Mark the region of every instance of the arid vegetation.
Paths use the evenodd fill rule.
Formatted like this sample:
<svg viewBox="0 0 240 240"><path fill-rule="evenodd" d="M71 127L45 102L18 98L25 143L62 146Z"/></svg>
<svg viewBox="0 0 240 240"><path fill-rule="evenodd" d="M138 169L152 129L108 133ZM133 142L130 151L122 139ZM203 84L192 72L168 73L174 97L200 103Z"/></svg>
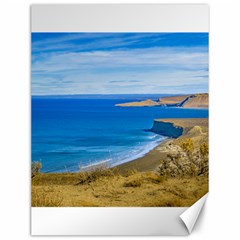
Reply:
<svg viewBox="0 0 240 240"><path fill-rule="evenodd" d="M121 174L115 169L108 169L100 168L88 172L74 173L63 173L47 174L39 173L32 178L32 207L50 207L73 206L88 206L95 207L99 206L103 207L114 206L152 207L163 206L189 206L204 195L208 190L208 182L206 176L190 177L165 177L161 176L156 172L139 172L135 170L130 171L126 174Z"/></svg>
<svg viewBox="0 0 240 240"><path fill-rule="evenodd" d="M167 154L167 158L161 160L161 163L158 168L158 173L163 176L179 177L186 176L191 176L208 175L208 143L204 142L199 146L195 146L193 141L190 137L179 142L179 145L175 145L176 151ZM174 143L169 143L172 144Z"/></svg>
<svg viewBox="0 0 240 240"><path fill-rule="evenodd" d="M40 168L41 170L42 166L40 162L32 162L31 167L31 176L32 178L36 176L36 175L40 173Z"/></svg>

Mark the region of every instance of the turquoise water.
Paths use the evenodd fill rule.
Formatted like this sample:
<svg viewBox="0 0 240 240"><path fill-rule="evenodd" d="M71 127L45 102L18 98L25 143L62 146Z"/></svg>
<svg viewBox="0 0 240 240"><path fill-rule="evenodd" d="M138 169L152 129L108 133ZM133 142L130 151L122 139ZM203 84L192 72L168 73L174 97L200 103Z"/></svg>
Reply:
<svg viewBox="0 0 240 240"><path fill-rule="evenodd" d="M91 95L71 96L63 97L59 96L55 97L32 97L32 161L42 161L42 172L53 172L78 171L90 165L101 163L105 163L111 166L135 159L145 154L155 147L160 142L166 138L146 130L151 129L154 118L197 118L208 117L208 110L161 107L115 107L115 103L122 103L132 101L136 101L148 98L155 100L162 95L157 95Z"/></svg>

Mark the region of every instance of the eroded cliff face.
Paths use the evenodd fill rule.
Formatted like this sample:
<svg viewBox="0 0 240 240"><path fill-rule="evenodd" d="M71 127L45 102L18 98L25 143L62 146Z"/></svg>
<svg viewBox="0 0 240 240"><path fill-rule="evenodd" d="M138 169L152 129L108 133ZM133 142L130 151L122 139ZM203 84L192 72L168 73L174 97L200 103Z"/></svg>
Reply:
<svg viewBox="0 0 240 240"><path fill-rule="evenodd" d="M209 98L208 94L195 94L197 95L193 95L189 97L183 102L182 103L182 107L187 108L208 108L209 104Z"/></svg>
<svg viewBox="0 0 240 240"><path fill-rule="evenodd" d="M165 136L171 137L173 138L177 138L182 135L183 131L183 128L174 124L174 123L169 122L165 122L156 120L154 120L153 127L151 129L152 132Z"/></svg>

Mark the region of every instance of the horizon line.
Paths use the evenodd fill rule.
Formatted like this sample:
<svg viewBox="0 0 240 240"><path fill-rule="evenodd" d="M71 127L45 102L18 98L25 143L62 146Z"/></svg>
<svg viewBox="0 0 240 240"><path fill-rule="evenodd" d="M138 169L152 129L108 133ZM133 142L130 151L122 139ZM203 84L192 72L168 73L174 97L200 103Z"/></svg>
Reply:
<svg viewBox="0 0 240 240"><path fill-rule="evenodd" d="M91 94L87 93L81 94L82 93L78 94L62 94L48 95L50 94L44 95L31 95L32 97L36 97L53 96L73 96L86 95L90 96L88 95L159 95L157 94L161 95L164 94L169 95L167 94L172 95L183 95L200 94L210 94L207 92L196 92L194 93L123 93L125 94L121 93L117 94L105 93L89 93Z"/></svg>

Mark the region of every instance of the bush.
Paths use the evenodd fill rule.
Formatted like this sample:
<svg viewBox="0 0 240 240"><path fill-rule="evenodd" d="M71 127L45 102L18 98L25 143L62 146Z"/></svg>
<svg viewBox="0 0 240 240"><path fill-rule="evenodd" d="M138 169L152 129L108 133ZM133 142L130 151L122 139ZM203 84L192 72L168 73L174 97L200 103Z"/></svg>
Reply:
<svg viewBox="0 0 240 240"><path fill-rule="evenodd" d="M79 172L79 183L78 181L77 185L84 184L88 184L95 181L100 178L105 177L109 177L114 176L114 174L113 170L103 167L95 167L97 168L93 168L87 171L85 171Z"/></svg>
<svg viewBox="0 0 240 240"><path fill-rule="evenodd" d="M199 163L201 164L200 167L200 174L206 174L204 175L208 174L209 170L208 155L209 157L209 147L208 142L205 142L201 144L200 149L200 154L202 161Z"/></svg>
<svg viewBox="0 0 240 240"><path fill-rule="evenodd" d="M193 143L192 139L188 138L179 143L181 148L176 152L171 152L168 154L166 159L161 160L158 169L158 173L162 176L169 176L173 177L206 175L208 174L208 153L209 151L208 146L208 142L205 142L200 145L199 148L194 147L194 143Z"/></svg>
<svg viewBox="0 0 240 240"><path fill-rule="evenodd" d="M183 150L185 152L189 155L191 155L193 153L194 149L194 144L192 140L193 139L187 138L186 140L181 142L180 145L180 146Z"/></svg>
<svg viewBox="0 0 240 240"><path fill-rule="evenodd" d="M32 178L36 176L38 174L39 174L42 167L42 164L40 162L36 161L34 162L32 162L31 167L31 176Z"/></svg>
<svg viewBox="0 0 240 240"><path fill-rule="evenodd" d="M209 146L207 142L205 142L201 144L200 149L200 154L204 157L208 156L206 157L208 157L209 151Z"/></svg>

